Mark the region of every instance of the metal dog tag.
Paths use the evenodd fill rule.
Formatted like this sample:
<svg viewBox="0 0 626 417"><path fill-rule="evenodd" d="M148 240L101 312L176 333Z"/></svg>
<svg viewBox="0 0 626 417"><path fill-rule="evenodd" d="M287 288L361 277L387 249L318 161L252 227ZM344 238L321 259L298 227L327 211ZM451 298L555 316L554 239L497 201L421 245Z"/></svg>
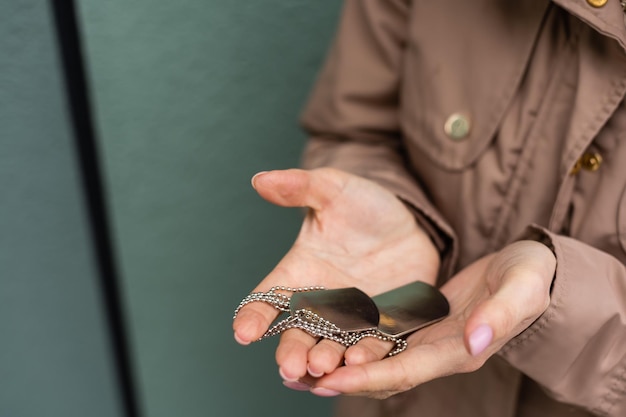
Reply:
<svg viewBox="0 0 626 417"><path fill-rule="evenodd" d="M305 309L314 313L337 326L343 331L349 332L370 330L376 328L379 322L379 314L377 306L372 299L359 289L355 288L344 288L338 289L294 293L291 298L290 305L290 310L293 317L297 310Z"/></svg>
<svg viewBox="0 0 626 417"><path fill-rule="evenodd" d="M376 296L372 298L378 309L380 315L378 329L384 334L395 337L400 337L443 319L449 314L449 303L443 294L436 288L423 282L418 281Z"/></svg>

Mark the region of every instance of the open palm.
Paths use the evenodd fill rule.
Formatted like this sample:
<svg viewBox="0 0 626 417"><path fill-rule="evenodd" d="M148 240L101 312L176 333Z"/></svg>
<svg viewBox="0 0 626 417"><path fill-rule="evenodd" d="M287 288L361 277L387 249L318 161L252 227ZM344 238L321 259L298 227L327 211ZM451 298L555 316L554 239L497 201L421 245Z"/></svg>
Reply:
<svg viewBox="0 0 626 417"><path fill-rule="evenodd" d="M417 224L413 215L397 197L374 182L333 169L323 168L311 171L299 170L271 171L259 174L253 179L253 186L263 198L277 205L288 207L308 207L309 211L294 245L274 269L253 291L265 291L274 286L286 286L295 287L321 285L328 288L357 287L370 295L375 295L417 280L434 284L439 268L439 256L430 239ZM278 313L271 306L261 303L251 303L242 308L233 324L236 339L243 344L256 340L265 332ZM282 372L289 375L286 379L296 379L306 373L308 352L317 341L297 330L297 336L284 337L276 355ZM328 361L337 362L344 353L338 346L325 346L335 352ZM317 360L321 365L325 361L322 347L322 355ZM336 364L329 367L330 372Z"/></svg>

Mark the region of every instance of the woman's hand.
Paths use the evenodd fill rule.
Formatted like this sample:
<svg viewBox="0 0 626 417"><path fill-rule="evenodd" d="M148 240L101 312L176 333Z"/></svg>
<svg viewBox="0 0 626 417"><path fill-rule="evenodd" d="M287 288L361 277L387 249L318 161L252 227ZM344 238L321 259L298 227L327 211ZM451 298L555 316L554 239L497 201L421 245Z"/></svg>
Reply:
<svg viewBox="0 0 626 417"><path fill-rule="evenodd" d="M333 169L324 168L310 171L300 170L273 171L257 174L253 179L253 186L264 199L281 206L310 208L297 239L292 248L269 275L253 291L267 291L273 286L299 287L321 285L327 288L357 287L372 296L417 280L434 284L440 265L439 255L430 239L417 224L413 215L398 198L382 187L371 181ZM308 373L316 377L329 373L343 364L345 348L339 344L325 340L319 341L300 330L290 330L283 333L276 355L281 374L285 380L293 384ZM277 311L267 304L255 302L244 306L239 312L233 324L235 339L242 344L248 344L263 335L277 315ZM368 338L357 344L366 357L379 355L392 347Z"/></svg>
<svg viewBox="0 0 626 417"><path fill-rule="evenodd" d="M309 379L308 383L313 385L312 392L321 395L337 395L341 393L379 398L384 398L409 389L436 378L457 373L471 372L477 369L506 343L527 328L546 310L550 300L550 289L556 266L556 259L551 250L541 243L530 241L521 241L509 245L499 252L480 259L460 272L442 287L442 291L450 301L451 315L442 321L419 331L409 337L407 350L397 356L386 359L371 357L351 363L318 380Z"/></svg>

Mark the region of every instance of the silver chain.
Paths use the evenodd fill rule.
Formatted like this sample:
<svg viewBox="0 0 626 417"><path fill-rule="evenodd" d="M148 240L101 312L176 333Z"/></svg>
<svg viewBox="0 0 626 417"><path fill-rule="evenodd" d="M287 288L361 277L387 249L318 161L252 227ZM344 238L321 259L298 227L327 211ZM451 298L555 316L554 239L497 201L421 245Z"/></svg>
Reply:
<svg viewBox="0 0 626 417"><path fill-rule="evenodd" d="M313 312L305 309L300 309L274 325L262 336L258 339L259 341L272 336L278 335L286 330L295 328L300 329L315 337L321 337L341 344L346 347L350 347L366 337L372 337L382 341L396 343L394 348L387 356L395 356L406 349L408 343L404 339L383 334L377 329L370 329L362 331L344 331L334 324ZM242 307L250 303L260 301L271 305L278 310L284 312L290 311L290 297L277 291L285 291L293 293L323 290L323 286L301 287L297 288L278 286L272 288L267 292L257 292L249 294L239 304L235 311L233 319L237 316Z"/></svg>
<svg viewBox="0 0 626 417"><path fill-rule="evenodd" d="M295 288L283 286L276 286L271 288L268 292L258 292L252 293L245 297L239 304L234 313L233 319L235 318L242 307L252 302L261 301L271 305L278 310L284 312L288 312L290 307L290 297L282 293L276 291L282 291L294 293L297 292L303 292L324 290L325 288L321 286L301 287Z"/></svg>
<svg viewBox="0 0 626 417"><path fill-rule="evenodd" d="M620 3L625 13L626 13L626 0L620 0Z"/></svg>

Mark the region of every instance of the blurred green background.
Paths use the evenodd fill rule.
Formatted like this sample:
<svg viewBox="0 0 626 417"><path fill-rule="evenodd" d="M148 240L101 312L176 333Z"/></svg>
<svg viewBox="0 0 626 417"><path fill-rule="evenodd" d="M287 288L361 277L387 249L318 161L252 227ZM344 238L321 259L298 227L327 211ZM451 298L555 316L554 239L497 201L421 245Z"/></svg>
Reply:
<svg viewBox="0 0 626 417"><path fill-rule="evenodd" d="M304 139L296 121L332 36L340 5L309 0L272 0L241 2L223 0L125 1L76 0L113 235L140 403L146 417L197 416L328 416L333 402L283 388L273 359L274 340L240 348L232 339L231 320L234 307L275 264L296 237L301 211L274 207L260 199L250 187L249 178L259 170L297 166ZM80 183L49 6L34 0L5 0L0 3L0 44L4 57L0 63L0 185L4 196L0 201L0 332L11 341L0 346L0 373L9 381L0 392L0 416L22 417L122 416L97 280Z"/></svg>

